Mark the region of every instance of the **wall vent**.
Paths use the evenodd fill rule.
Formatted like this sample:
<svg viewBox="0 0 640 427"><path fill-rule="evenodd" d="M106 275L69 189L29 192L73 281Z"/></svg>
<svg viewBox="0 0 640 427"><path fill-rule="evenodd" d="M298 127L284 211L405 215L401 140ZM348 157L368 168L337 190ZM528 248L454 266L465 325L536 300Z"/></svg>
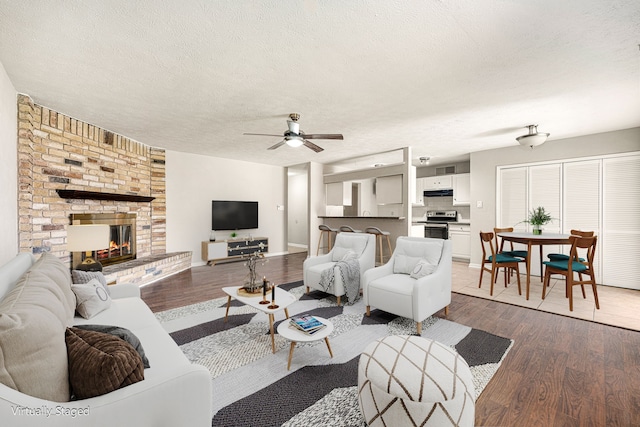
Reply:
<svg viewBox="0 0 640 427"><path fill-rule="evenodd" d="M452 165L448 166L436 167L436 175L446 175L455 174L456 169L455 165Z"/></svg>

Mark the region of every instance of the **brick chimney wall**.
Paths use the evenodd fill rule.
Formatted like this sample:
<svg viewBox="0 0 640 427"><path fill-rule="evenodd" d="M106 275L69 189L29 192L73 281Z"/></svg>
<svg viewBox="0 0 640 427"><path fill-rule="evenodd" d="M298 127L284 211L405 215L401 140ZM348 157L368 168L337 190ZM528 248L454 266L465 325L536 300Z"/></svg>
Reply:
<svg viewBox="0 0 640 427"><path fill-rule="evenodd" d="M137 214L137 257L166 253L166 243L165 152L60 113L34 103L28 95L18 95L18 146L19 250L37 253L48 251L63 259L70 259L66 246L66 227L70 224L69 214L74 213L95 213L116 212ZM57 189L79 190L156 197L152 202L135 202L71 199L63 199L56 193Z"/></svg>

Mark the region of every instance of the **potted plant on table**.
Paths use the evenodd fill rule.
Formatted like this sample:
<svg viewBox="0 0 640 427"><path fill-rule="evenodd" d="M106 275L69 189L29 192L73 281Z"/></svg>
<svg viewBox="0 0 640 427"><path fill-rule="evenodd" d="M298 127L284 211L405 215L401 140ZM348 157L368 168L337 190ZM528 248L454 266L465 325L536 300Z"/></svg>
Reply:
<svg viewBox="0 0 640 427"><path fill-rule="evenodd" d="M545 211L544 207L539 206L529 212L529 218L523 222L530 223L533 227L533 234L538 235L542 233L541 227L552 221L553 219L549 213Z"/></svg>

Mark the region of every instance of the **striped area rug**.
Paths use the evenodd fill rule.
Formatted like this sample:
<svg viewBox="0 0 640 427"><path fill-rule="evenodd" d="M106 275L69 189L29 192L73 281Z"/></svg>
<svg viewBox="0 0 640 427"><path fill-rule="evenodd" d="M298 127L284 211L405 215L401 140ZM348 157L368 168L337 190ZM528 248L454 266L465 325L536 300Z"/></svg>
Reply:
<svg viewBox="0 0 640 427"><path fill-rule="evenodd" d="M180 308L157 313L157 317L178 344L189 360L207 367L211 373L213 388L213 402L212 426L365 426L357 404L357 366L360 353L370 342L388 335L415 333L415 322L376 310L367 318L361 298L353 305L337 306L335 297L316 291L306 295L301 281L279 286L295 295L298 300L287 308L291 316L306 313L330 319L335 329L329 337L334 357L330 358L324 340L296 345L290 371L286 370L290 342L276 334L276 354L272 353L267 315L233 300L228 321L223 323L227 298L220 298ZM477 397L498 369L503 359L513 344L512 340L435 317L430 317L423 322L422 336L453 347L462 355L471 368ZM276 327L284 318L284 311L276 315Z"/></svg>

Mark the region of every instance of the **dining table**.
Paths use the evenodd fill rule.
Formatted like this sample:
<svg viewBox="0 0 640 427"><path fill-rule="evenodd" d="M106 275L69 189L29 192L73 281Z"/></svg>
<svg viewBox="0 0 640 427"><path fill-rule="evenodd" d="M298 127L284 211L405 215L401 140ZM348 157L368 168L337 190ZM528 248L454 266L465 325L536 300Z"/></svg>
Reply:
<svg viewBox="0 0 640 427"><path fill-rule="evenodd" d="M507 241L523 244L527 245L526 274L526 300L529 300L530 286L531 257L532 251L532 246L539 245L540 259L540 263L541 281L544 278L542 264L543 266L543 245L571 245L570 234L550 233L535 234L528 232L502 232L497 235Z"/></svg>

